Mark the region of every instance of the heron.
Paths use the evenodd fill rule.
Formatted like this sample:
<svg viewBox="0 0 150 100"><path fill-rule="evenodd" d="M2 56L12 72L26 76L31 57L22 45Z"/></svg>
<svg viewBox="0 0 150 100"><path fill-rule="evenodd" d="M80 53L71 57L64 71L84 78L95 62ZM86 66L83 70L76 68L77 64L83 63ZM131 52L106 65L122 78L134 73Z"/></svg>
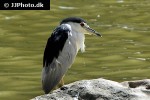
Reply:
<svg viewBox="0 0 150 100"><path fill-rule="evenodd" d="M54 30L49 38L48 38L46 46L44 52L43 60L42 79L42 87L45 93L46 94L47 94L51 91L52 91L60 82L62 87L64 85L63 78L68 69L70 68L73 63L78 52L80 49L82 53L83 52L85 51L85 46L84 42L85 40L85 35L83 34L94 34L94 35L102 37L98 32L88 26L88 25L84 19L77 17L70 17L63 19L60 23Z"/></svg>

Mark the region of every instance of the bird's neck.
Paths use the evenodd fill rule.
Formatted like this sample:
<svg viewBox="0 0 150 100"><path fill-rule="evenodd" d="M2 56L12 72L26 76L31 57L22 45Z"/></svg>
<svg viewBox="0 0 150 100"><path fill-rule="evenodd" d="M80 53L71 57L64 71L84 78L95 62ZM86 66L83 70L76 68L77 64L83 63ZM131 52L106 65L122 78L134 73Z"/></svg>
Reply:
<svg viewBox="0 0 150 100"><path fill-rule="evenodd" d="M84 52L85 51L85 47L84 40L85 42L85 37L83 33L76 31L72 31L76 33L73 33L73 35L75 35L76 42L77 50L77 52L80 48L81 52Z"/></svg>
<svg viewBox="0 0 150 100"><path fill-rule="evenodd" d="M80 25L75 23L67 23L71 26L72 40L73 38L76 42L77 52L80 48L81 52L83 52L85 51L85 44L84 43L85 39L84 32Z"/></svg>

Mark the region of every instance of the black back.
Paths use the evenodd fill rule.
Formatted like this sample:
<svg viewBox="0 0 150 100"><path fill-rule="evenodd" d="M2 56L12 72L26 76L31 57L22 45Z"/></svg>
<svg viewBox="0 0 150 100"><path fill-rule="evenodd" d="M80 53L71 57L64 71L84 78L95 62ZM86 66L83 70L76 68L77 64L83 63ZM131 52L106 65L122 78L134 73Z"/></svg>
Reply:
<svg viewBox="0 0 150 100"><path fill-rule="evenodd" d="M65 23L70 22L78 23L85 22L86 24L86 21L81 18L77 17L71 17L63 19L60 23L60 25Z"/></svg>
<svg viewBox="0 0 150 100"><path fill-rule="evenodd" d="M48 67L50 65L54 58L58 58L59 54L62 50L66 41L68 38L68 32L70 32L69 28L65 25L60 25L60 26L56 28L49 39L48 39L46 47L44 52L43 63L43 67Z"/></svg>

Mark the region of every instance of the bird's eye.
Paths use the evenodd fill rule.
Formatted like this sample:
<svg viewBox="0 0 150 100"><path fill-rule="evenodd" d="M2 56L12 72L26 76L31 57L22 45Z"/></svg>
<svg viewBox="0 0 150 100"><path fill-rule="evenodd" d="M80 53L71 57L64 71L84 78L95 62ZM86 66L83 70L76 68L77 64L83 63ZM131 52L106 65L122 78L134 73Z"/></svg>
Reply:
<svg viewBox="0 0 150 100"><path fill-rule="evenodd" d="M82 21L80 24L83 28L84 24Z"/></svg>

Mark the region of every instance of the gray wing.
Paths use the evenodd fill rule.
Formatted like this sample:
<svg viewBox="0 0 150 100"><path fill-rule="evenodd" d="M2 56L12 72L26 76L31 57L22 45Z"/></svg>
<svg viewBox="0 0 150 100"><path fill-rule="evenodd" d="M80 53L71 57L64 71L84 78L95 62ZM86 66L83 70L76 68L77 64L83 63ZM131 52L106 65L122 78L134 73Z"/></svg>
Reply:
<svg viewBox="0 0 150 100"><path fill-rule="evenodd" d="M48 39L46 47L44 53L43 62L42 79L42 86L45 93L49 93L60 81L62 77L63 77L67 70L71 65L72 64L77 53L77 51L76 47L70 40L71 37L69 35L70 30L64 25L60 25L62 26L57 27L54 31L49 39Z"/></svg>

